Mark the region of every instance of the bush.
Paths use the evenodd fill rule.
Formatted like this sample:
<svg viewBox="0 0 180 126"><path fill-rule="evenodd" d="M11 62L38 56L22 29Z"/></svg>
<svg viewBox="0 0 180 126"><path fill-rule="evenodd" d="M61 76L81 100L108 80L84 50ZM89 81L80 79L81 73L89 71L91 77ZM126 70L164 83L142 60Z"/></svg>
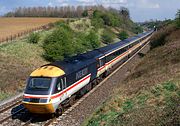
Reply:
<svg viewBox="0 0 180 126"><path fill-rule="evenodd" d="M93 14L92 23L92 25L96 27L97 28L103 27L104 25L116 27L114 26L120 26L122 22L121 19L121 18L118 13L114 13L110 11L103 12L98 10L95 10Z"/></svg>
<svg viewBox="0 0 180 126"><path fill-rule="evenodd" d="M85 42L86 44L85 36L87 36L83 33L79 33L81 32L78 33L74 36L76 36L74 43L75 53L77 54L84 53L88 48L88 47L84 45L86 45Z"/></svg>
<svg viewBox="0 0 180 126"><path fill-rule="evenodd" d="M97 29L104 27L104 23L103 19L99 18L93 18L91 21L92 26L93 26Z"/></svg>
<svg viewBox="0 0 180 126"><path fill-rule="evenodd" d="M132 28L132 32L136 34L142 33L143 32L143 28L137 25L134 25Z"/></svg>
<svg viewBox="0 0 180 126"><path fill-rule="evenodd" d="M160 30L158 31L160 32L155 33L151 39L151 44L150 42L151 48L151 49L161 46L163 46L166 42L166 36L167 36L171 33L176 29L174 26L170 25Z"/></svg>
<svg viewBox="0 0 180 126"><path fill-rule="evenodd" d="M30 34L28 38L28 42L30 43L34 43L32 44L38 43L38 42L40 38L40 37L39 33L35 32L37 33L34 32Z"/></svg>
<svg viewBox="0 0 180 126"><path fill-rule="evenodd" d="M124 40L128 38L128 35L126 31L123 31L119 33L119 39Z"/></svg>
<svg viewBox="0 0 180 126"><path fill-rule="evenodd" d="M44 55L45 59L50 60L48 61L63 60L65 58L72 56L74 54L73 41L73 35L72 31L68 28L65 29L64 27L59 27L59 28L53 31L53 33L46 37L46 38L44 42L43 47L45 51Z"/></svg>
<svg viewBox="0 0 180 126"><path fill-rule="evenodd" d="M180 28L180 10L178 10L176 14L176 21L175 19L177 27Z"/></svg>
<svg viewBox="0 0 180 126"><path fill-rule="evenodd" d="M91 50L99 47L100 45L99 37L98 36L95 31L92 30L87 34L79 32L77 33L72 30L67 24L61 24L61 27L59 24L59 27L55 30L48 36L45 38L43 46L44 50L44 58L49 61L62 60L65 58L68 58L76 54L82 53L88 50Z"/></svg>
<svg viewBox="0 0 180 126"><path fill-rule="evenodd" d="M86 9L82 14L83 17L87 17L88 15L88 11Z"/></svg>
<svg viewBox="0 0 180 126"><path fill-rule="evenodd" d="M100 43L99 38L95 31L91 30L87 36L85 38L85 43L84 44L87 48L91 50L96 48L100 47Z"/></svg>
<svg viewBox="0 0 180 126"><path fill-rule="evenodd" d="M114 38L114 33L113 35L112 31L107 30L106 28L103 32L102 37L103 43L108 44L112 43Z"/></svg>

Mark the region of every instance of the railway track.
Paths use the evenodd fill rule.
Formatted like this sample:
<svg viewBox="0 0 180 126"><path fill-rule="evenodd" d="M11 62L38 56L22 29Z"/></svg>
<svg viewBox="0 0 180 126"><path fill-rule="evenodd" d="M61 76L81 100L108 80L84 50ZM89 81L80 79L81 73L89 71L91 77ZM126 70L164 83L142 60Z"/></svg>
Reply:
<svg viewBox="0 0 180 126"><path fill-rule="evenodd" d="M8 110L9 109L10 109L15 106L18 105L20 105L22 100L22 97L20 97L16 99L4 104L0 106L0 113L4 113L3 112Z"/></svg>
<svg viewBox="0 0 180 126"><path fill-rule="evenodd" d="M76 102L71 107L67 108L65 112L60 117L56 118L52 118L50 117L43 119L45 117L36 116L32 115L29 113L28 113L26 109L22 107L22 108L12 113L10 113L10 110L14 108L13 107L21 106L21 100L22 98L16 101L11 102L6 104L7 105L3 105L2 109L0 109L0 116L5 118L1 119L3 120L0 120L0 126L3 125L14 125L29 126L33 125L48 126L56 125L72 111L82 102L98 88L107 80L112 76L128 62L146 46L150 42L146 42L148 43L142 47L137 53L124 63L115 70L107 77L102 80L101 81L99 84L88 93L86 94ZM9 111L9 115L7 114L6 116L6 112L8 113ZM4 115L3 117L3 113L5 113ZM27 117L28 115L28 119Z"/></svg>

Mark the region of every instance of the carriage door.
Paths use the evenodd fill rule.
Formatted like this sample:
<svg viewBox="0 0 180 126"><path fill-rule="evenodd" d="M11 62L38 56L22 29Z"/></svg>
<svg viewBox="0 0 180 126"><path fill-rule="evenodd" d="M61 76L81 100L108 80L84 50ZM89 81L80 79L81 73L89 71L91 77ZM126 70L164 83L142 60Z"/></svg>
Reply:
<svg viewBox="0 0 180 126"><path fill-rule="evenodd" d="M66 81L66 77L65 77L61 78L60 82L61 80L62 90L65 90L67 86ZM65 98L67 94L67 93L66 91L64 94Z"/></svg>
<svg viewBox="0 0 180 126"><path fill-rule="evenodd" d="M98 76L102 74L102 73L106 70L101 68L105 65L105 59L103 58L101 59L99 59L98 64L98 70L99 68Z"/></svg>

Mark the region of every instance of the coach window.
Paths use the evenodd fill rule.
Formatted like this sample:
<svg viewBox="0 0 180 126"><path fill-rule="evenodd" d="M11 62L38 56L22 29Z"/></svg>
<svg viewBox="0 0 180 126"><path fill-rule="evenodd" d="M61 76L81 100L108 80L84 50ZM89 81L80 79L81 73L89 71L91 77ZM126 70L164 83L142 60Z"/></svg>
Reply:
<svg viewBox="0 0 180 126"><path fill-rule="evenodd" d="M58 83L57 86L57 91L61 91L61 83Z"/></svg>
<svg viewBox="0 0 180 126"><path fill-rule="evenodd" d="M67 84L66 86L66 77L62 77L64 78L59 78L57 81L56 88L55 89L55 93L57 93L61 91L66 88Z"/></svg>
<svg viewBox="0 0 180 126"><path fill-rule="evenodd" d="M57 81L54 93L56 93L60 92L63 88L62 87L62 83L60 77Z"/></svg>
<svg viewBox="0 0 180 126"><path fill-rule="evenodd" d="M103 66L103 61L101 60L99 60L99 65L100 67Z"/></svg>

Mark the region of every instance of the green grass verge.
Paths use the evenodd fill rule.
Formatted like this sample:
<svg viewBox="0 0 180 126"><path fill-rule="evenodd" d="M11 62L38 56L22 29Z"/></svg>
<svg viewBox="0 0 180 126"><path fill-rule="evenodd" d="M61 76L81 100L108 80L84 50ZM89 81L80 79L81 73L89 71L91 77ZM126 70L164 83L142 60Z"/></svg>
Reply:
<svg viewBox="0 0 180 126"><path fill-rule="evenodd" d="M146 125L150 124L155 125L164 125L168 124L172 121L174 122L172 123L177 123L180 118L178 115L174 117L173 114L180 112L180 111L177 112L176 110L178 106L180 97L180 81L174 81L176 80L172 81L169 81L162 84L159 84L155 86L148 90L144 90L140 91L136 94L131 96L124 96L121 94L116 94L109 100L104 104L96 110L96 112L87 119L83 124L83 126L111 126L130 125Z"/></svg>
<svg viewBox="0 0 180 126"><path fill-rule="evenodd" d="M10 43L4 44L0 46L0 54L2 55L6 55L14 57L20 60L26 64L35 66L38 65L38 66L43 64L47 62L42 58L43 51L42 44L43 40L48 33L49 35L49 32L42 32L41 35L40 42L39 40L38 44L33 44L26 42L28 41L27 38L20 39L12 42Z"/></svg>

